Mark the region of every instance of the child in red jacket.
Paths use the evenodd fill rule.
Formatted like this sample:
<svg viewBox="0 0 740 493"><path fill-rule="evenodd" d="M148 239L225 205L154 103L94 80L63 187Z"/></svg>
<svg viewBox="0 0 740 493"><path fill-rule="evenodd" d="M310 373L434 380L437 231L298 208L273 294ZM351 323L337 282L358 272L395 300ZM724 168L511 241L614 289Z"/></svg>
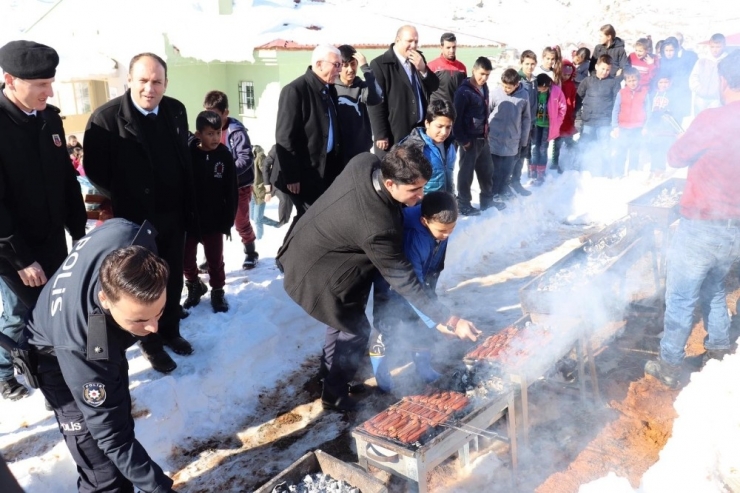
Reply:
<svg viewBox="0 0 740 493"><path fill-rule="evenodd" d="M560 136L554 140L550 169L557 169L559 173L563 173L563 169L560 165L560 154L561 148L565 143L566 149L572 150L574 143L573 136L578 132L575 125L576 115L576 97L577 87L574 80L576 75L576 69L572 62L563 59L561 68L562 74L561 88L565 98L566 108L565 115L560 128Z"/></svg>
<svg viewBox="0 0 740 493"><path fill-rule="evenodd" d="M623 72L625 87L620 90L616 98L612 114L612 136L615 140L614 153L614 166L617 176L627 175L629 171L639 170L639 162L642 139L642 130L645 125L649 112L648 87L640 83L641 77L640 73L635 67L626 67ZM627 162L627 174L623 171Z"/></svg>

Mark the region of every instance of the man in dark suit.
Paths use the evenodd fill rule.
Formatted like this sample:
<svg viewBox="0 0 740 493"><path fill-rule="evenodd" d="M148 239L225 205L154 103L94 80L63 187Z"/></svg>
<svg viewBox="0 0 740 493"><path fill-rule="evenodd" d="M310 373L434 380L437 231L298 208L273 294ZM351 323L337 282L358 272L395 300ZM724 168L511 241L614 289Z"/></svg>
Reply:
<svg viewBox="0 0 740 493"><path fill-rule="evenodd" d="M354 410L356 405L349 395L349 384L357 370L362 356L366 353L371 326L364 312L373 281L378 271L396 292L410 301L414 306L438 324L437 329L446 334L475 341L479 332L472 323L450 315L449 310L426 292L404 253L402 205L413 206L423 197L425 184L431 176L432 169L422 150L414 145L398 145L385 155L382 161L370 153L359 154L350 161L342 174L288 235L278 254L278 259L285 271L284 287L289 296L314 318L327 325L321 372L324 378L322 400L323 408L344 411Z"/></svg>
<svg viewBox="0 0 740 493"><path fill-rule="evenodd" d="M142 350L154 369L166 373L176 369L176 364L163 348L164 343L177 354L186 355L193 353L192 345L180 335L179 325L181 313L180 301L183 285L182 275L186 219L194 214L194 186L188 146L188 123L185 107L177 100L164 96L167 85L167 70L165 62L155 54L145 53L133 57L129 67L129 89L124 95L110 101L94 111L89 120L85 134L85 168L87 176L96 188L111 199L114 216L124 218L139 224L148 219L158 231L157 246L159 254L167 263L171 272L167 287L167 301L159 326L159 333L150 335L141 341Z"/></svg>
<svg viewBox="0 0 740 493"><path fill-rule="evenodd" d="M340 137L336 108L338 103L334 82L341 68L341 53L336 47L329 45L319 45L313 51L311 65L304 74L287 85L281 91L278 107L278 118L276 128L276 147L277 161L273 169L273 181L276 187L285 193L296 207L297 213L293 225L329 186L341 171Z"/></svg>
<svg viewBox="0 0 740 493"><path fill-rule="evenodd" d="M74 242L84 236L87 217L78 182L66 149L64 131L58 109L45 103L54 93L52 87L59 58L54 48L29 41L12 41L0 48L0 66L4 72L0 90L0 293L3 311L0 321L0 332L17 341L21 338L26 315L36 302L42 287L67 257L66 228ZM5 399L16 400L29 395L28 390L15 379L13 365L8 352L0 347L0 395Z"/></svg>
<svg viewBox="0 0 740 493"><path fill-rule="evenodd" d="M375 154L381 157L394 145L408 135L416 127L422 125L430 95L439 88L439 78L428 68L422 52L418 51L418 32L413 26L405 25L398 30L395 41L386 52L372 61L370 65L385 98L380 104L368 107L375 141Z"/></svg>

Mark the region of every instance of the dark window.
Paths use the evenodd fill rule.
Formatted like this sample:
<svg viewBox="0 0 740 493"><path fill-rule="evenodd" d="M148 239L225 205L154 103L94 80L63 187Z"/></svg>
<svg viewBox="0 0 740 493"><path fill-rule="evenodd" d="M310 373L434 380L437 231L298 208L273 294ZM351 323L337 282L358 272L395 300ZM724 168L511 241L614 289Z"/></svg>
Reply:
<svg viewBox="0 0 740 493"><path fill-rule="evenodd" d="M255 109L255 104L254 85L252 81L241 81L239 84L239 95L240 113L243 114L247 113L247 111Z"/></svg>

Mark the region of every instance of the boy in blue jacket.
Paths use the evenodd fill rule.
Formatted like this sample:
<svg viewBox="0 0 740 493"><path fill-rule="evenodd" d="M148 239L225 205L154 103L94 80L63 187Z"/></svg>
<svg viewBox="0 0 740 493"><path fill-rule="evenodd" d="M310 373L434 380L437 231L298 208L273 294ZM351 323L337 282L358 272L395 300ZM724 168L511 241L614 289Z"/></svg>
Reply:
<svg viewBox="0 0 740 493"><path fill-rule="evenodd" d="M386 393L392 391L392 382L387 360L385 356L388 346L409 348L418 376L428 384L441 377L431 366L431 334L423 332L435 328L446 334L446 326L438 326L391 289L382 277L378 276L374 284L374 302L373 317L374 333L371 337L370 356L378 388ZM414 269L419 280L427 291L436 298L435 292L437 280L443 269L448 239L455 227L458 216L458 208L455 196L443 191L436 191L425 195L420 205L404 208L404 253Z"/></svg>

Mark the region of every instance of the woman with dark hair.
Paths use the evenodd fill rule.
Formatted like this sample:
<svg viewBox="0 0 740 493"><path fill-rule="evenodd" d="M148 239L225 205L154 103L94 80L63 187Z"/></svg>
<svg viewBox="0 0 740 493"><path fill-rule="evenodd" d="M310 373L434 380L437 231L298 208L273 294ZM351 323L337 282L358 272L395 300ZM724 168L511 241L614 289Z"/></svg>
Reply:
<svg viewBox="0 0 740 493"><path fill-rule="evenodd" d="M625 44L623 40L616 36L616 32L614 28L611 24L606 24L600 28L600 43L596 45L591 60L591 65L590 69L593 74L596 63L601 55L608 55L612 58L612 62L609 76L617 77L621 75L623 69L629 65L629 60L625 50Z"/></svg>

